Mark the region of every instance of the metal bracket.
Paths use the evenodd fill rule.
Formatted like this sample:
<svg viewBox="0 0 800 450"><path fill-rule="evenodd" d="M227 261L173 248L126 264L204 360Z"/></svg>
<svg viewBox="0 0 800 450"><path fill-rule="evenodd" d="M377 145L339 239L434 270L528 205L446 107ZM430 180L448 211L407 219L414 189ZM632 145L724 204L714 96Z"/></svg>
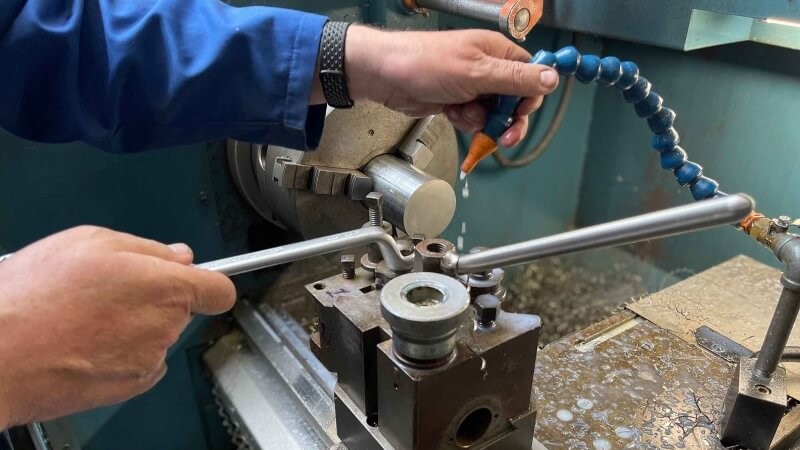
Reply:
<svg viewBox="0 0 800 450"><path fill-rule="evenodd" d="M727 446L738 445L755 450L769 450L787 406L786 381L786 371L780 366L771 379L760 379L753 376L756 360L751 358L742 358L737 368L725 400L723 410L723 417L720 427L720 439L723 445Z"/></svg>

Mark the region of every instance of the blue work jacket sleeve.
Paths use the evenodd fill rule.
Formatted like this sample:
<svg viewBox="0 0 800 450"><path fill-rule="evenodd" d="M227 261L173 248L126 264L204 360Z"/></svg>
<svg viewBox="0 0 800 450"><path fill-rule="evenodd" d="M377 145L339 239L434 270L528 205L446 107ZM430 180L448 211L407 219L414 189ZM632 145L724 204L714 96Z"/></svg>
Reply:
<svg viewBox="0 0 800 450"><path fill-rule="evenodd" d="M0 0L0 127L23 138L45 142L64 142L81 140L100 148L117 152L132 152L152 148L193 143L229 137L253 142L270 143L300 149L314 148L320 142L325 106L308 106L322 30L327 17L270 7L238 8L213 0Z"/></svg>

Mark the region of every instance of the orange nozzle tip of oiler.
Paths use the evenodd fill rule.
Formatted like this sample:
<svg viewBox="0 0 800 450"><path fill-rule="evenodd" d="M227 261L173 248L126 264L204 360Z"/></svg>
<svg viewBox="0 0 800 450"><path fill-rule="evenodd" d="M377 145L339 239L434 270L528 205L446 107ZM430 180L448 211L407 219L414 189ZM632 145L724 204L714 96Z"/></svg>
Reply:
<svg viewBox="0 0 800 450"><path fill-rule="evenodd" d="M467 155L461 166L461 170L463 174L468 174L476 167L479 162L497 150L497 144L495 140L482 132L476 132L474 135Z"/></svg>

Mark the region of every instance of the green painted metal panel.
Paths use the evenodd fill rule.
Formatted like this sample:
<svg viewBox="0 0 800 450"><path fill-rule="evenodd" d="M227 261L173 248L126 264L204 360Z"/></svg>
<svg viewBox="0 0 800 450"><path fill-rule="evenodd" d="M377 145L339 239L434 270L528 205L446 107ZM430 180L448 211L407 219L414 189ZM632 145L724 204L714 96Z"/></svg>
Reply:
<svg viewBox="0 0 800 450"><path fill-rule="evenodd" d="M543 19L543 24L574 31L669 48L684 50L726 44L750 39L749 28L755 19L777 18L800 19L800 4L793 0L754 1L750 0L607 0L599 2L595 0L546 1ZM775 41L775 45L781 45L781 41Z"/></svg>
<svg viewBox="0 0 800 450"><path fill-rule="evenodd" d="M154 151L131 155L112 155L79 144L45 145L24 141L2 132L0 140L0 210L5 218L0 223L0 246L10 251L51 233L80 224L94 224L118 229L168 242L184 241L196 248L199 259L221 256L224 252L216 210L216 187L211 177L211 162L224 156L222 147L203 145Z"/></svg>

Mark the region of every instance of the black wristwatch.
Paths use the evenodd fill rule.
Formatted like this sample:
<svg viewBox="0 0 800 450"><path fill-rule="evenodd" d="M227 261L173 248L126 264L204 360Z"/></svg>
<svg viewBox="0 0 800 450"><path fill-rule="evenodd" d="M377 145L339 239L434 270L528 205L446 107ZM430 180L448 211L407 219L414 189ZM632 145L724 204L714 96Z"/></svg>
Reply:
<svg viewBox="0 0 800 450"><path fill-rule="evenodd" d="M345 41L347 30L351 23L346 22L331 22L324 25L320 47L320 72L319 76L326 101L333 108L350 108L355 104L349 94L345 70Z"/></svg>

